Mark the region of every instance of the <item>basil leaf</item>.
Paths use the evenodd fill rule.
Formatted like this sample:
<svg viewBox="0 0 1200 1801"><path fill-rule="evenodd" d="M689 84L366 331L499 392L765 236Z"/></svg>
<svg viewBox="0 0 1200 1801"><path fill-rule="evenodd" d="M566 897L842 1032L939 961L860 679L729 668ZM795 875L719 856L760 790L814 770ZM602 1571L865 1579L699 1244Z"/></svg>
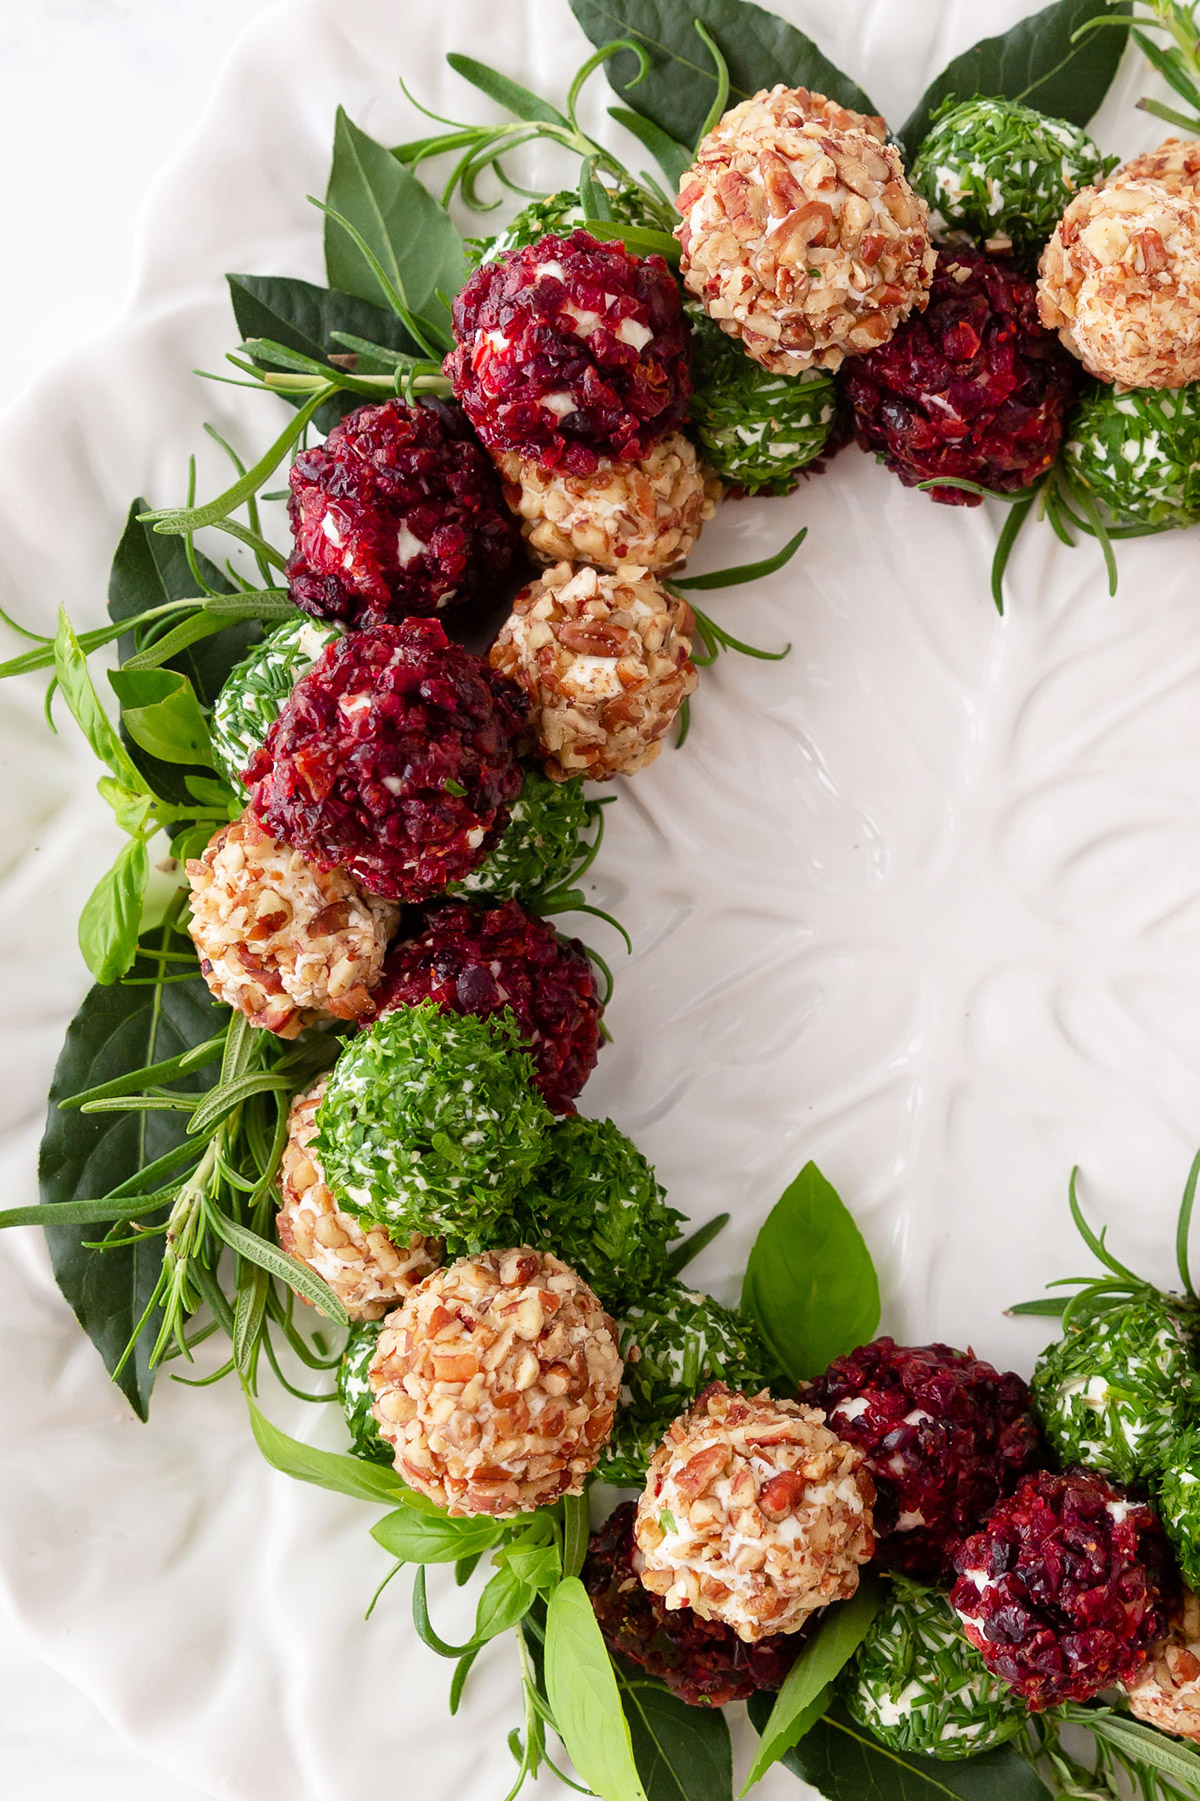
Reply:
<svg viewBox="0 0 1200 1801"><path fill-rule="evenodd" d="M498 1542L501 1528L489 1518L452 1518L433 1508L428 1514L406 1506L389 1514L372 1528L372 1537L397 1560L421 1565L456 1562L461 1558L490 1548Z"/></svg>
<svg viewBox="0 0 1200 1801"><path fill-rule="evenodd" d="M65 702L93 753L128 788L136 791L140 786L138 773L103 708L91 680L84 655L66 613L60 608L54 647L54 661L56 677Z"/></svg>
<svg viewBox="0 0 1200 1801"><path fill-rule="evenodd" d="M620 37L638 41L649 56L650 72L638 82L638 60L632 52L621 52L605 63L606 75L619 97L683 146L694 146L718 89L712 60L694 27L697 18L707 26L727 61L730 77L729 106L779 82L810 87L848 107L874 116L876 108L862 89L833 65L803 32L748 0L571 0L572 12L591 42L598 48Z"/></svg>
<svg viewBox="0 0 1200 1801"><path fill-rule="evenodd" d="M797 1382L815 1378L835 1358L872 1339L880 1319L879 1284L869 1252L855 1222L835 1191L811 1161L790 1185L764 1222L750 1253L740 1305L752 1317L784 1373Z"/></svg>
<svg viewBox="0 0 1200 1801"><path fill-rule="evenodd" d="M145 841L135 836L125 842L111 868L103 875L85 904L78 924L78 943L88 969L100 985L111 984L128 971L136 955L143 902L149 878L149 861Z"/></svg>
<svg viewBox="0 0 1200 1801"><path fill-rule="evenodd" d="M786 1753L782 1762L803 1781L810 1784L827 1801L925 1801L1046 1801L1046 1789L1038 1775L1012 1745L958 1762L946 1762L897 1752L881 1744L838 1707L819 1720L796 1747Z"/></svg>
<svg viewBox="0 0 1200 1801"><path fill-rule="evenodd" d="M1009 99L1084 127L1098 110L1112 82L1125 47L1129 24L1109 23L1072 43L1073 34L1093 18L1115 19L1107 0L1057 0L998 36L982 40L954 60L931 84L898 134L912 159L929 130L933 113L946 99L967 100L977 95Z"/></svg>
<svg viewBox="0 0 1200 1801"><path fill-rule="evenodd" d="M467 264L461 239L446 210L390 152L357 128L339 107L326 205L356 227L410 311L445 321L446 310L437 293L456 294L466 280ZM378 305L381 289L369 261L339 223L326 213L325 254L330 286Z"/></svg>
<svg viewBox="0 0 1200 1801"><path fill-rule="evenodd" d="M516 1626L529 1611L535 1598L535 1591L518 1579L509 1568L501 1567L489 1580L480 1595L476 1615L475 1642L478 1646Z"/></svg>
<svg viewBox="0 0 1200 1801"><path fill-rule="evenodd" d="M876 1578L864 1576L857 1592L849 1601L829 1608L799 1654L776 1697L741 1794L745 1794L795 1744L826 1710L831 1684L860 1645L883 1601L882 1589Z"/></svg>
<svg viewBox="0 0 1200 1801"><path fill-rule="evenodd" d="M131 1070L177 1056L209 1040L221 1016L198 972L193 980L161 986L97 986L90 991L68 1029L51 1084L48 1119L39 1154L39 1188L52 1264L59 1288L110 1371L116 1367L153 1292L162 1262L161 1236L98 1253L84 1247L98 1235L88 1223L56 1221L55 1205L95 1202L173 1152L181 1167L201 1154L184 1142L185 1116L176 1113L84 1115L59 1104L79 1093L128 1076ZM140 1418L146 1419L155 1373L148 1362L156 1331L153 1322L120 1373L118 1385ZM147 947L191 950L190 939L158 929L142 940ZM176 1081L181 1092L200 1093L208 1083L193 1071ZM139 957L131 973L142 979L160 974L162 964ZM166 1175L165 1169L151 1179L155 1188Z"/></svg>
<svg viewBox="0 0 1200 1801"><path fill-rule="evenodd" d="M729 1726L722 1709L691 1706L633 1666L617 1666L617 1680L638 1772L649 1801L732 1801L732 1753Z"/></svg>
<svg viewBox="0 0 1200 1801"><path fill-rule="evenodd" d="M136 746L162 761L175 764L215 766L208 726L191 684L181 671L164 668L109 672L109 680L121 704L123 727Z"/></svg>
<svg viewBox="0 0 1200 1801"><path fill-rule="evenodd" d="M355 296L295 278L230 274L226 276L236 323L243 339L269 339L325 364L341 348L334 334L338 332L404 354L420 354L419 347L392 310ZM331 397L313 421L325 433L342 417L362 403L359 395L343 391ZM281 397L297 407L305 395L283 392Z"/></svg>
<svg viewBox="0 0 1200 1801"><path fill-rule="evenodd" d="M586 1589L578 1578L566 1578L551 1594L547 1609L545 1644L545 1678L547 1695L558 1732L578 1773L602 1801L648 1801L634 1760L630 1729L623 1710L616 1676Z"/></svg>
<svg viewBox="0 0 1200 1801"><path fill-rule="evenodd" d="M297 1480L307 1482L356 1499L393 1505L400 1500L407 1508L410 1495L418 1505L422 1498L411 1494L394 1471L360 1458L318 1449L293 1438L274 1425L248 1396L252 1432L259 1450L273 1468Z"/></svg>

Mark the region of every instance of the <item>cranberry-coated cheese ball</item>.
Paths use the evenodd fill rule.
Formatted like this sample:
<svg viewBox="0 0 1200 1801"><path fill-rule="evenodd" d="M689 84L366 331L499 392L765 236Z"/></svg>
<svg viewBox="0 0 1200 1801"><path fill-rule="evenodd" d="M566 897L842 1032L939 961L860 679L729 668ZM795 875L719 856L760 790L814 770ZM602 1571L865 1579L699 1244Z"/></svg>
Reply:
<svg viewBox="0 0 1200 1801"><path fill-rule="evenodd" d="M873 1553L872 1507L874 1488L861 1454L825 1427L821 1412L795 1403L742 1395L714 1382L670 1429L652 1460L637 1513L634 1537L644 1561L642 1583L671 1609L689 1607L701 1616L726 1623L746 1642L799 1629L814 1610L851 1597L857 1591L860 1568Z"/></svg>
<svg viewBox="0 0 1200 1801"><path fill-rule="evenodd" d="M676 281L661 256L635 257L616 241L602 244L582 230L510 251L476 271L453 303L453 323L457 346L444 363L455 395L493 456L512 451L549 469L563 468L573 474L591 474L603 456L634 461L644 458L656 440L685 420L690 392L690 331Z"/></svg>
<svg viewBox="0 0 1200 1801"><path fill-rule="evenodd" d="M1200 378L1200 145L1173 141L1119 168L1102 186L1084 188L1067 208L1040 260L1039 308L1042 319L1095 377L1129 388L1179 388Z"/></svg>
<svg viewBox="0 0 1200 1801"><path fill-rule="evenodd" d="M580 1277L555 1257L519 1247L459 1260L423 1281L383 1328L369 1372L379 1430L395 1449L395 1467L410 1485L455 1515L487 1514L502 1519L581 1492L611 1430L622 1371L615 1324Z"/></svg>
<svg viewBox="0 0 1200 1801"><path fill-rule="evenodd" d="M410 405L397 399L358 408L335 425L324 443L302 451L291 467L289 513L295 545L286 570L292 600L310 614L356 627L434 612L471 597L506 572L518 550L518 540L492 467L459 408L437 401Z"/></svg>
<svg viewBox="0 0 1200 1801"><path fill-rule="evenodd" d="M365 1225L339 1208L325 1178L313 1141L316 1134L316 1112L328 1082L323 1078L294 1100L289 1111L286 1141L277 1178L280 1200L277 1228L281 1248L307 1264L331 1286L355 1321L379 1320L441 1263L441 1243L414 1233L405 1244L397 1244L380 1225Z"/></svg>
<svg viewBox="0 0 1200 1801"><path fill-rule="evenodd" d="M1130 1711L1135 1718L1172 1735L1200 1743L1200 1597L1185 1587L1173 1610L1167 1637L1154 1647L1147 1662L1126 1686Z"/></svg>
<svg viewBox="0 0 1200 1801"><path fill-rule="evenodd" d="M365 892L344 868L315 868L297 851L276 842L249 815L217 831L200 857L187 862L192 917L188 928L200 958L201 970L214 997L244 1013L252 1024L289 1039L320 1017L354 1018L370 1010L370 994L380 977L387 945L399 918L397 907Z"/></svg>
<svg viewBox="0 0 1200 1801"><path fill-rule="evenodd" d="M502 832L522 780L515 749L523 723L520 695L477 658L449 640L437 621L411 618L400 625L353 632L331 645L299 681L245 774L254 813L264 827L324 870L341 865L370 893L414 904L431 898L478 867Z"/></svg>
<svg viewBox="0 0 1200 1801"><path fill-rule="evenodd" d="M579 775L602 779L639 770L654 761L684 699L693 692L699 679L691 657L692 611L684 600L671 596L647 570L632 566L611 575L561 562L515 596L512 611L490 652L492 668L524 689L539 758L548 777L561 781Z"/></svg>
<svg viewBox="0 0 1200 1801"><path fill-rule="evenodd" d="M928 236L928 205L908 187L898 150L886 142L885 122L844 109L818 93L776 85L728 111L699 146L695 164L683 177L677 201L684 282L722 329L740 339L746 352L770 371L795 376L812 367L837 369L845 357L863 353L886 341L899 322L925 303L936 257Z"/></svg>
<svg viewBox="0 0 1200 1801"><path fill-rule="evenodd" d="M574 475L562 470L545 472L533 461L508 452L497 459L507 499L521 520L521 530L533 554L544 564L564 560L612 570L629 563L658 571L675 568L689 557L703 525L713 517L721 490L719 481L703 467L691 441L676 431L661 439L642 460L631 464L604 458L590 475Z"/></svg>

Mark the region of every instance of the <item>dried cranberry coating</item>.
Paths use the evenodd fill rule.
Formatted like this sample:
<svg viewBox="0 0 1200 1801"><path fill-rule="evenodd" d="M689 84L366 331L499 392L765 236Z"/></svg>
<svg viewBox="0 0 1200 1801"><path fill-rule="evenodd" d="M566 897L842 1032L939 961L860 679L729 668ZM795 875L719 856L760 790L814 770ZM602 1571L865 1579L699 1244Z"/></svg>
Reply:
<svg viewBox="0 0 1200 1801"><path fill-rule="evenodd" d="M320 869L345 868L371 893L408 903L429 900L480 864L504 828L522 779L514 750L526 715L520 691L493 673L485 662L450 642L437 621L414 619L347 635L333 643L298 683L244 775L254 816L273 837L296 848Z"/></svg>
<svg viewBox="0 0 1200 1801"><path fill-rule="evenodd" d="M644 1588L635 1569L634 1525L636 1502L621 1504L591 1538L582 1576L605 1641L611 1651L642 1667L689 1705L716 1707L747 1698L758 1689L772 1691L780 1688L807 1635L805 1631L769 1636L753 1644L744 1643L729 1626L702 1618L687 1607L669 1612L662 1600Z"/></svg>
<svg viewBox="0 0 1200 1801"><path fill-rule="evenodd" d="M950 1572L955 1544L981 1524L997 1500L1011 1492L1022 1475L1043 1462L1037 1428L1029 1409L1029 1390L1019 1375L998 1373L991 1365L943 1344L904 1348L884 1336L834 1362L804 1399L826 1411L828 1425L840 1438L864 1450L876 1487L877 1563L919 1580L934 1581Z"/></svg>
<svg viewBox="0 0 1200 1801"><path fill-rule="evenodd" d="M970 1639L994 1673L1010 1683L1033 1712L1066 1701L1083 1702L1136 1674L1154 1642L1164 1636L1175 1588L1166 1538L1151 1508L1095 1472L1075 1468L1061 1475L1043 1471L1024 1478L1013 1495L995 1507L984 1529L960 1545L954 1561L959 1577L950 1596Z"/></svg>
<svg viewBox="0 0 1200 1801"><path fill-rule="evenodd" d="M393 950L372 999L379 1014L432 999L445 1010L487 1017L510 1008L519 1031L530 1047L537 1070L536 1084L554 1112L569 1113L598 1057L602 1009L590 961L580 941L561 938L546 921L528 912L516 899L490 907L450 901L430 910L422 933Z"/></svg>
<svg viewBox="0 0 1200 1801"><path fill-rule="evenodd" d="M1035 285L1013 264L958 247L940 250L927 309L911 315L883 346L844 364L842 385L854 411L855 436L864 449L876 452L908 487L933 478L961 477L993 490L1009 492L1028 486L1052 465L1059 452L1065 409L1072 403L1078 383L1078 366L1038 317ZM977 506L982 497L961 488L940 487L928 491L943 504Z"/></svg>
<svg viewBox="0 0 1200 1801"><path fill-rule="evenodd" d="M444 363L454 391L484 443L495 454L513 451L547 469L562 469L573 475L593 474L602 455L629 462L644 458L655 441L685 419L690 393L691 332L677 283L661 256L634 257L619 243L602 243L578 229L565 237L548 236L477 269L452 305L457 346Z"/></svg>
<svg viewBox="0 0 1200 1801"><path fill-rule="evenodd" d="M412 405L397 400L358 408L335 425L324 444L302 451L291 467L289 514L296 547L286 566L290 595L295 604L317 617L363 626L428 613L469 598L507 571L519 550L519 532L506 507L497 475L459 408L437 401Z"/></svg>

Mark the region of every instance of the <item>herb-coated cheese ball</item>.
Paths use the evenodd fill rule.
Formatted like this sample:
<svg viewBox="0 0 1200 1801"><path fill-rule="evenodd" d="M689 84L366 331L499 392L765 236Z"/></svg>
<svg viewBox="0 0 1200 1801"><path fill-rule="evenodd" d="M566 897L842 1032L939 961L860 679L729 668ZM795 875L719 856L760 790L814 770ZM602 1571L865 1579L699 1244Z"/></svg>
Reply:
<svg viewBox="0 0 1200 1801"><path fill-rule="evenodd" d="M451 642L436 620L408 619L402 624L352 632L327 648L319 661L299 680L246 773L253 812L265 829L324 869L342 865L369 892L412 903L428 900L478 867L502 831L522 781L515 748L523 724L521 696L478 658Z"/></svg>
<svg viewBox="0 0 1200 1801"><path fill-rule="evenodd" d="M547 236L565 237L587 222L587 214L577 190L564 189L532 202L520 211L500 233L483 247L482 263L494 262L508 252L536 244ZM623 182L604 189L614 223L662 231L662 223L650 210L646 196L633 184Z"/></svg>
<svg viewBox="0 0 1200 1801"><path fill-rule="evenodd" d="M1172 1444L1161 1463L1156 1488L1156 1498L1161 1519L1177 1557L1185 1581L1194 1589L1200 1589L1200 1426L1189 1425Z"/></svg>
<svg viewBox="0 0 1200 1801"><path fill-rule="evenodd" d="M1195 182L1200 145L1178 143L1117 169L1102 186L1086 188L1070 203L1042 255L1039 267L1040 316L1094 377L1130 388L1177 388L1200 379L1200 191Z"/></svg>
<svg viewBox="0 0 1200 1801"><path fill-rule="evenodd" d="M338 1296L353 1321L379 1320L441 1262L441 1244L414 1232L406 1242L396 1242L381 1226L365 1224L339 1207L328 1186L315 1144L317 1110L327 1087L323 1078L294 1100L289 1111L286 1140L277 1177L280 1204L276 1227L282 1248L315 1270Z"/></svg>
<svg viewBox="0 0 1200 1801"><path fill-rule="evenodd" d="M563 563L555 565L515 597L512 611L489 654L493 669L525 691L537 754L547 775L559 781L582 774L597 780L635 772L655 760L684 700L695 690L698 678L691 656L692 611L686 602L669 594L649 571L632 566L613 574Z"/></svg>
<svg viewBox="0 0 1200 1801"><path fill-rule="evenodd" d="M813 1611L855 1594L861 1566L873 1555L872 1484L860 1453L825 1427L821 1413L799 1404L741 1395L716 1382L675 1422L653 1458L636 1516L635 1539L643 1559L642 1582L672 1610L689 1607L703 1617L723 1621L747 1642L800 1628Z"/></svg>
<svg viewBox="0 0 1200 1801"><path fill-rule="evenodd" d="M945 1594L896 1578L839 1687L848 1710L878 1741L899 1752L955 1762L993 1749L1019 1734L1028 1715L1004 1682L992 1673L963 1634L957 1617Z"/></svg>
<svg viewBox="0 0 1200 1801"><path fill-rule="evenodd" d="M212 746L227 777L236 786L240 784L243 771L260 748L297 681L319 659L326 647L340 636L338 627L301 615L272 630L231 672L215 700L209 724Z"/></svg>
<svg viewBox="0 0 1200 1801"><path fill-rule="evenodd" d="M949 100L939 109L911 167L911 182L930 207L930 227L936 237L950 230L964 230L975 240L1002 251L1010 248L1020 260L1037 256L1072 198L1081 188L1101 181L1116 159L1105 159L1090 137L1077 126L1003 98L976 97L966 101Z"/></svg>
<svg viewBox="0 0 1200 1801"><path fill-rule="evenodd" d="M672 1281L622 1311L621 1322L625 1375L614 1430L601 1467L606 1481L631 1486L643 1484L650 1461L674 1418L683 1413L709 1383L719 1380L731 1388L754 1394L765 1388L773 1373L772 1362L751 1322L707 1296Z"/></svg>
<svg viewBox="0 0 1200 1801"><path fill-rule="evenodd" d="M1069 421L1061 460L1069 475L1091 491L1117 524L1187 527L1200 520L1200 385L1172 389L1126 390L1095 382L1086 389Z"/></svg>
<svg viewBox="0 0 1200 1801"><path fill-rule="evenodd" d="M350 1041L335 1064L317 1114L316 1147L330 1185L342 1209L385 1227L394 1238L413 1232L449 1239L455 1247L478 1249L542 1161L552 1117L534 1083L534 1066L509 1020L448 1013L429 1003L388 1013Z"/></svg>
<svg viewBox="0 0 1200 1801"><path fill-rule="evenodd" d="M836 370L843 360L883 343L903 318L924 304L935 260L928 233L926 204L909 188L897 148L886 142L884 121L848 111L817 93L780 86L759 93L728 112L700 144L694 166L682 178L678 199L683 280L712 318L764 367L791 376L815 366Z"/></svg>
<svg viewBox="0 0 1200 1801"><path fill-rule="evenodd" d="M369 1370L376 1420L395 1451L395 1467L409 1484L453 1514L509 1517L581 1492L611 1429L621 1370L614 1324L581 1278L558 1259L521 1246L462 1259L429 1277L386 1323Z"/></svg>
<svg viewBox="0 0 1200 1801"><path fill-rule="evenodd" d="M249 815L217 831L200 857L187 860L191 915L188 929L198 953L204 978L215 997L243 1013L252 1024L289 1039L321 1017L354 1018L371 1008L370 994L380 977L388 941L398 922L398 908L364 891L346 870L314 868L298 851L275 841Z"/></svg>
<svg viewBox="0 0 1200 1801"><path fill-rule="evenodd" d="M589 846L585 836L596 823L599 804L588 800L582 782L553 782L532 764L522 765L522 787L511 805L509 822L481 864L461 881L447 885L451 895L486 895L500 899L552 892L569 884Z"/></svg>
<svg viewBox="0 0 1200 1801"><path fill-rule="evenodd" d="M1124 1685L1132 1717L1169 1734L1200 1743L1200 1598L1189 1588L1185 1588L1173 1607L1167 1635L1154 1648L1136 1676Z"/></svg>
<svg viewBox="0 0 1200 1801"><path fill-rule="evenodd" d="M373 1412L374 1397L368 1377L369 1367L376 1351L380 1327L376 1324L360 1324L351 1328L337 1371L337 1393L350 1437L353 1454L391 1468L393 1464L393 1447L383 1438Z"/></svg>
<svg viewBox="0 0 1200 1801"><path fill-rule="evenodd" d="M614 570L631 563L656 571L673 569L687 560L705 523L714 516L721 485L701 464L693 444L679 432L665 436L638 462L620 462L605 457L591 474L575 475L563 470L545 471L535 462L507 452L497 459L508 502L521 521L521 530L530 550L541 564L564 560Z"/></svg>
<svg viewBox="0 0 1200 1801"><path fill-rule="evenodd" d="M796 484L800 471L820 455L828 442L837 412L837 390L832 376L815 368L797 376L775 374L750 358L715 324L703 315L696 325L691 421L707 462L721 480L746 493L787 494Z"/></svg>

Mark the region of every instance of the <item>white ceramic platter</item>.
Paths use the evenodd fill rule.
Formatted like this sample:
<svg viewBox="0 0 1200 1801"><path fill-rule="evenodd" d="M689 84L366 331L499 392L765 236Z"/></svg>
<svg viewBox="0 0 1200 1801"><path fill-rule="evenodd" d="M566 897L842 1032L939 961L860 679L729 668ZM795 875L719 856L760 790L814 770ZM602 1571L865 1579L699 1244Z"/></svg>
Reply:
<svg viewBox="0 0 1200 1801"><path fill-rule="evenodd" d="M999 623L986 590L996 517L932 505L853 449L789 500L728 505L704 539L698 569L759 557L807 522L808 544L779 576L711 600L713 614L756 643L796 645L782 665L726 659L703 679L688 746L621 788L596 877L596 898L628 923L636 952L618 965L610 1045L585 1098L635 1136L694 1220L728 1207L734 1219L694 1277L730 1300L757 1224L804 1159L815 1158L861 1219L884 1280L886 1328L911 1341L940 1337L1027 1372L1046 1332L1001 1310L1081 1262L1064 1209L1068 1170L1081 1163L1090 1206L1140 1268L1169 1278L1169 1223L1200 1128L1200 600L1195 533L1122 545L1120 594L1107 597L1099 555L1029 530L1012 563L1009 616ZM457 1722L444 1712L448 1669L415 1641L400 1581L367 1625L363 1607L387 1565L366 1534L372 1511L275 1476L256 1455L236 1389L160 1386L148 1428L133 1419L55 1291L40 1238L31 1230L0 1241L0 1576L32 1639L154 1760L229 1801L348 1801L366 1792L434 1801L495 1801L505 1790L517 1686L504 1649L481 1658ZM421 129L394 82L398 70L438 111L484 119L487 105L444 67L443 53L458 47L558 96L587 49L564 0L288 0L249 29L192 144L160 181L147 215L138 299L119 330L59 366L0 433L0 605L45 629L60 602L83 628L101 621L107 564L132 495L176 502L205 418L249 450L277 430L277 402L194 380L235 341L221 276L229 269L321 277L319 220L303 196L323 191L336 104L388 143ZM32 1200L45 1093L64 1028L87 984L73 941L79 906L114 849L89 760L73 733L45 734L33 684L0 688L0 981L3 985L0 1192L8 1206ZM776 9L803 26L898 119L952 53L1028 11L1027 0L781 0ZM1131 103L1147 79L1136 66L1121 76L1097 129L1104 145L1131 155L1162 135ZM285 1429L340 1443L335 1413L268 1396ZM432 1597L446 1635L464 1625L461 1597L435 1584ZM201 456L200 493L225 485L216 454ZM792 1777L776 1771L763 1801L800 1797Z"/></svg>

